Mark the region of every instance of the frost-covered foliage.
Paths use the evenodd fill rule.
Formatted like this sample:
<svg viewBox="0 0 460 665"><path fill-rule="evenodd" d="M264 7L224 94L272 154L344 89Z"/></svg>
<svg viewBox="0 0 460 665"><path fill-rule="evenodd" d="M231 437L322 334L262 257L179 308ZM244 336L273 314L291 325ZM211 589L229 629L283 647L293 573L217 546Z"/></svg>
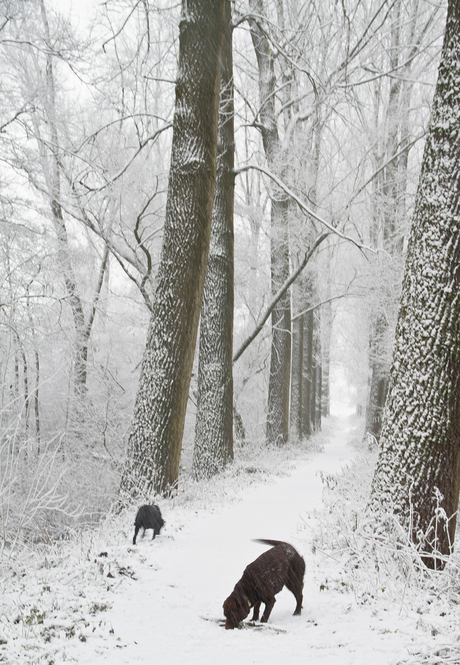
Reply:
<svg viewBox="0 0 460 665"><path fill-rule="evenodd" d="M371 481L378 453L376 448L356 436L353 442L357 450L357 456L353 464L339 477L325 478L324 504L325 508L313 544L319 568L328 560L335 561L335 571L323 580L324 588L352 594L359 605L368 606L376 612L396 606L400 608L400 613L414 612L419 615L420 625L431 631L433 635L456 630L459 607L460 579L460 554L457 550L451 557L446 557L444 570L427 569L420 550L396 520L392 518L393 529L389 529L387 524L379 524L368 510ZM460 646L447 646L435 649L421 651L404 663L460 663Z"/></svg>
<svg viewBox="0 0 460 665"><path fill-rule="evenodd" d="M50 543L65 537L78 526L96 525L115 501L118 493L120 477L120 470L117 459L122 456L122 448L111 439L111 435L107 430L105 442L87 428L87 439L72 438L68 433L40 443L26 440L10 431L0 443L0 552L18 551L28 543Z"/></svg>

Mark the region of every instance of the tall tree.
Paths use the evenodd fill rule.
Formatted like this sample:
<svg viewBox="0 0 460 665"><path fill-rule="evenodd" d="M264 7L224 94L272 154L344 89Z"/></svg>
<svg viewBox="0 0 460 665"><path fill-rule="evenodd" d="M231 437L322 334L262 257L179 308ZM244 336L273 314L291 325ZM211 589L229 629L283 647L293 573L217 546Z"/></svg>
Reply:
<svg viewBox="0 0 460 665"><path fill-rule="evenodd" d="M450 0L440 66L414 211L398 318L388 400L381 436L381 449L373 481L372 503L377 509L383 507L393 512L415 542L420 542L427 553L426 561L429 566L440 565L435 552L446 555L451 552L454 541L460 484L460 208L460 0Z"/></svg>
<svg viewBox="0 0 460 665"><path fill-rule="evenodd" d="M279 445L287 441L289 429L289 404L291 348L291 315L290 292L286 292L272 311L272 334L270 368L268 392L267 441ZM285 165L284 156L277 125L276 94L277 82L275 72L275 56L268 38L260 23L259 18L265 19L263 0L250 0L251 11L256 18L250 18L250 30L258 65L260 109L258 121L262 137L267 162L272 172L282 176ZM270 194L271 203L270 240L272 295L276 294L289 275L289 239L288 222L289 200L284 191L273 183Z"/></svg>
<svg viewBox="0 0 460 665"><path fill-rule="evenodd" d="M222 470L233 457L233 374L232 367L233 345L234 267L234 239L233 222L234 200L234 118L231 10L231 4L227 1L225 34L223 43L216 182L211 230L211 236L200 323L197 412L193 464L194 478L209 477Z"/></svg>
<svg viewBox="0 0 460 665"><path fill-rule="evenodd" d="M149 329L128 445L128 459L121 485L122 492L148 494L167 491L177 483L183 431L208 255L215 184L221 49L225 24L225 0L183 0L180 26L179 57L171 161L163 245Z"/></svg>

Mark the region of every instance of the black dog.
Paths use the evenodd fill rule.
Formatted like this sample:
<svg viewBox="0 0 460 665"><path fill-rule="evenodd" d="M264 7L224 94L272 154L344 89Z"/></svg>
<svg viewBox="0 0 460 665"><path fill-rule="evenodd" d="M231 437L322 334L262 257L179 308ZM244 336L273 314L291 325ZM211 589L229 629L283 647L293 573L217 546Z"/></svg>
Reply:
<svg viewBox="0 0 460 665"><path fill-rule="evenodd" d="M152 540L159 534L161 529L165 523L162 517L159 507L155 505L142 505L138 511L135 520L135 531L133 539L133 545L135 545L137 536L140 529L144 529L142 538L145 534L146 529L153 529L153 535Z"/></svg>
<svg viewBox="0 0 460 665"><path fill-rule="evenodd" d="M252 621L258 620L261 602L265 604L265 608L261 621L267 622L276 600L275 596L285 585L294 595L297 602L294 615L301 615L303 582L305 570L305 561L292 546L280 541L263 539L256 541L274 546L247 566L242 577L235 586L233 591L223 604L224 614L226 618L225 629L233 629L248 616L251 607L254 607Z"/></svg>

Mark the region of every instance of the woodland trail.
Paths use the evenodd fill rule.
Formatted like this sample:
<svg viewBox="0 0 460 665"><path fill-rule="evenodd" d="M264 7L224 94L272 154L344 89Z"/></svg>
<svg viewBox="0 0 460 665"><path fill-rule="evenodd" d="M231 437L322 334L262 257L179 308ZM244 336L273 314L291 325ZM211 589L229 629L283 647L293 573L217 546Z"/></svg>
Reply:
<svg viewBox="0 0 460 665"><path fill-rule="evenodd" d="M113 665L160 662L168 665L205 664L233 665L237 662L277 665L286 657L293 663L325 663L386 665L408 656L405 648L412 626L410 620L405 631L403 618L388 616L388 626L368 608L356 605L351 594L327 588L327 571L320 569L312 554L312 533L322 507L323 478L339 473L356 453L348 442L354 426L347 419L336 419L335 431L322 452L314 453L308 461L303 460L289 475L268 477L267 482L248 485L237 499L206 511L192 512L179 506L166 515L167 527L155 541L139 540L139 546L120 548L120 554L136 573L136 580L123 580L112 606L103 618L111 624L116 640L96 639L91 650L81 649L75 657L80 664L109 663ZM267 628L226 631L218 621L223 618L222 604L247 565L265 550L265 546L252 542L253 538L269 538L288 541L305 557L306 565L303 611L301 617L291 616L295 606L294 597L285 589L279 594Z"/></svg>

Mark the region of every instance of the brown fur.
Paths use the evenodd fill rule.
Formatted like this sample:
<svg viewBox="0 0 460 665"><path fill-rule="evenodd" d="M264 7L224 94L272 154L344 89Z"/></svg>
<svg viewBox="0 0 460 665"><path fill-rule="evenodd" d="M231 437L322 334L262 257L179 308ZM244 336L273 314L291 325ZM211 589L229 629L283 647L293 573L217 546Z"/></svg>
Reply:
<svg viewBox="0 0 460 665"><path fill-rule="evenodd" d="M223 604L224 614L226 618L225 629L233 629L248 616L251 607L254 607L252 620L258 620L261 602L265 604L265 608L261 621L267 622L276 600L275 596L285 585L294 595L297 602L294 615L301 615L303 582L305 570L305 561L292 546L280 541L263 539L256 541L274 546L247 566L241 578L235 586L233 591Z"/></svg>

